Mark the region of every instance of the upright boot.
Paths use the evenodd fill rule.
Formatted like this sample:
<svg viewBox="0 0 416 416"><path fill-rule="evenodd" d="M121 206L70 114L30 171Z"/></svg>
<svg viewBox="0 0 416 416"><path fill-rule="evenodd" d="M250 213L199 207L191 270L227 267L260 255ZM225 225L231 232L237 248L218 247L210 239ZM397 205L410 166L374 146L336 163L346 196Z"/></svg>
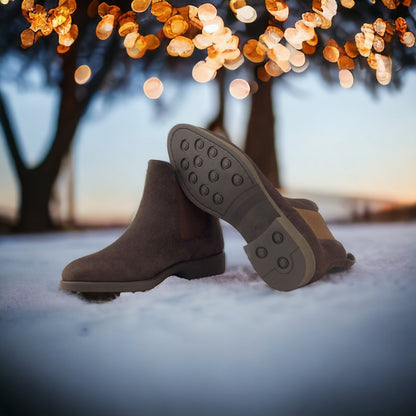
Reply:
<svg viewBox="0 0 416 416"><path fill-rule="evenodd" d="M303 286L320 278L328 271L334 268L348 269L354 262L354 257L333 237L319 213L315 203L305 200L293 200L283 197L273 186L250 159L241 150L209 131L193 126L181 124L174 127L168 135L168 149L171 162L175 169L180 184L184 192L193 203L205 211L228 222L238 230L248 243L245 250L253 266L258 273L272 288L287 291Z"/></svg>
<svg viewBox="0 0 416 416"><path fill-rule="evenodd" d="M224 246L222 232L217 218L212 217L189 202L178 185L173 168L169 163L153 160L149 162L143 196L137 214L123 235L111 245L98 252L81 258L72 262L63 270L60 288L74 292L130 292L150 290L169 276L173 275L189 279L214 275L223 273L225 266Z"/></svg>

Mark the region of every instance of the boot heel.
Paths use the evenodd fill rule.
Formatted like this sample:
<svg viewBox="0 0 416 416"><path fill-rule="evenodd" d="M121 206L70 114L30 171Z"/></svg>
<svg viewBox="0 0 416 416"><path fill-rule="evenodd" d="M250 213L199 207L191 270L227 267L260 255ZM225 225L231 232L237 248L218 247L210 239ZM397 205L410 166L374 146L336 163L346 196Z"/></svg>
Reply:
<svg viewBox="0 0 416 416"><path fill-rule="evenodd" d="M275 289L283 291L289 291L305 285L310 281L315 271L315 260L311 249L307 242L287 220L281 217L277 217L263 233L249 243L244 248L254 268L257 272L268 285Z"/></svg>
<svg viewBox="0 0 416 416"><path fill-rule="evenodd" d="M194 260L182 263L177 267L178 272L172 273L180 278L184 278L189 280L199 278L216 275L224 273L225 269L225 254L223 251L222 253L212 256L201 259Z"/></svg>

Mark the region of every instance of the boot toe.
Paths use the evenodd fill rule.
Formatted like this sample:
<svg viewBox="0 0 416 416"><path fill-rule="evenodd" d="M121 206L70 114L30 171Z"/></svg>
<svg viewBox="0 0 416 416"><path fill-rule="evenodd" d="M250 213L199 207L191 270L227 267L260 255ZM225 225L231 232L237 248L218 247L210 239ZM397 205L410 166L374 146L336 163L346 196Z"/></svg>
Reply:
<svg viewBox="0 0 416 416"><path fill-rule="evenodd" d="M78 281L82 280L82 276L84 275L83 270L80 259L78 259L71 262L63 269L62 274L62 280L65 281Z"/></svg>
<svg viewBox="0 0 416 416"><path fill-rule="evenodd" d="M97 281L97 267L94 267L91 256L85 256L71 262L63 269L62 274L62 280L70 282L79 281Z"/></svg>

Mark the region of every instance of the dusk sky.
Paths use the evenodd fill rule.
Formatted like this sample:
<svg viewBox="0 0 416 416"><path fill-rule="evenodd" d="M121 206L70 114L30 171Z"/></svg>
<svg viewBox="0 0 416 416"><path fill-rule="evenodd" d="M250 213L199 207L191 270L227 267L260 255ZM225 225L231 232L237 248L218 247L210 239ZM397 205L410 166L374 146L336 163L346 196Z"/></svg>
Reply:
<svg viewBox="0 0 416 416"><path fill-rule="evenodd" d="M333 193L338 195L365 196L407 203L416 202L416 147L415 112L416 72L404 75L403 89L396 91L380 87L375 98L359 83L347 91L338 86L328 87L317 74L308 71L302 74L293 74L284 85L275 85L278 146L283 186L300 194L304 192ZM216 92L211 84L198 84L192 81L182 85L166 80L164 93L158 102L146 99L139 84L136 91L130 91L127 99L119 97L109 101L97 99L80 126L73 146L75 177L75 207L77 219L102 221L125 220L131 217L138 205L143 188L148 159L168 160L165 140L170 129L175 123L187 123L205 126L215 114ZM57 105L57 98L53 90L33 89L1 84L9 101L18 130L26 160L36 163L46 148L54 127L52 114ZM3 134L0 131L0 213L14 213L18 202L17 185L6 150ZM227 127L235 144L242 144L248 113L248 99L240 101L227 96Z"/></svg>

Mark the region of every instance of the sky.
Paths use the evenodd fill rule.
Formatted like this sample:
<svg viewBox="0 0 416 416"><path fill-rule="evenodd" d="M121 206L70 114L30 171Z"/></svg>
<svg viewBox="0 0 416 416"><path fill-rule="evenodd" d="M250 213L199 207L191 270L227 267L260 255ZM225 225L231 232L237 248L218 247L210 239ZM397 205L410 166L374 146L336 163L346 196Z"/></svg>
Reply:
<svg viewBox="0 0 416 416"><path fill-rule="evenodd" d="M276 134L283 186L299 196L307 192L328 194L367 197L406 203L416 202L416 151L415 110L416 72L405 74L402 90L396 91L381 87L376 97L371 95L360 83L347 90L340 87L325 85L318 74L307 71L301 74L294 74L283 84L275 85ZM182 83L167 80L161 100L154 101L145 97L139 84L136 90L112 100L96 99L80 126L73 144L73 156L76 218L81 221L124 221L133 215L141 198L148 159L168 160L166 140L169 129L178 123L189 123L204 127L215 115L216 91L212 84ZM53 131L54 112L57 105L57 96L53 90L24 88L14 85L1 84L0 87L8 98L26 160L34 166L46 149ZM18 203L18 190L12 167L9 161L3 134L0 130L0 213L14 214ZM249 100L238 100L228 95L227 101L226 126L235 144L242 144L248 118ZM60 180L61 197L64 201L65 175Z"/></svg>

